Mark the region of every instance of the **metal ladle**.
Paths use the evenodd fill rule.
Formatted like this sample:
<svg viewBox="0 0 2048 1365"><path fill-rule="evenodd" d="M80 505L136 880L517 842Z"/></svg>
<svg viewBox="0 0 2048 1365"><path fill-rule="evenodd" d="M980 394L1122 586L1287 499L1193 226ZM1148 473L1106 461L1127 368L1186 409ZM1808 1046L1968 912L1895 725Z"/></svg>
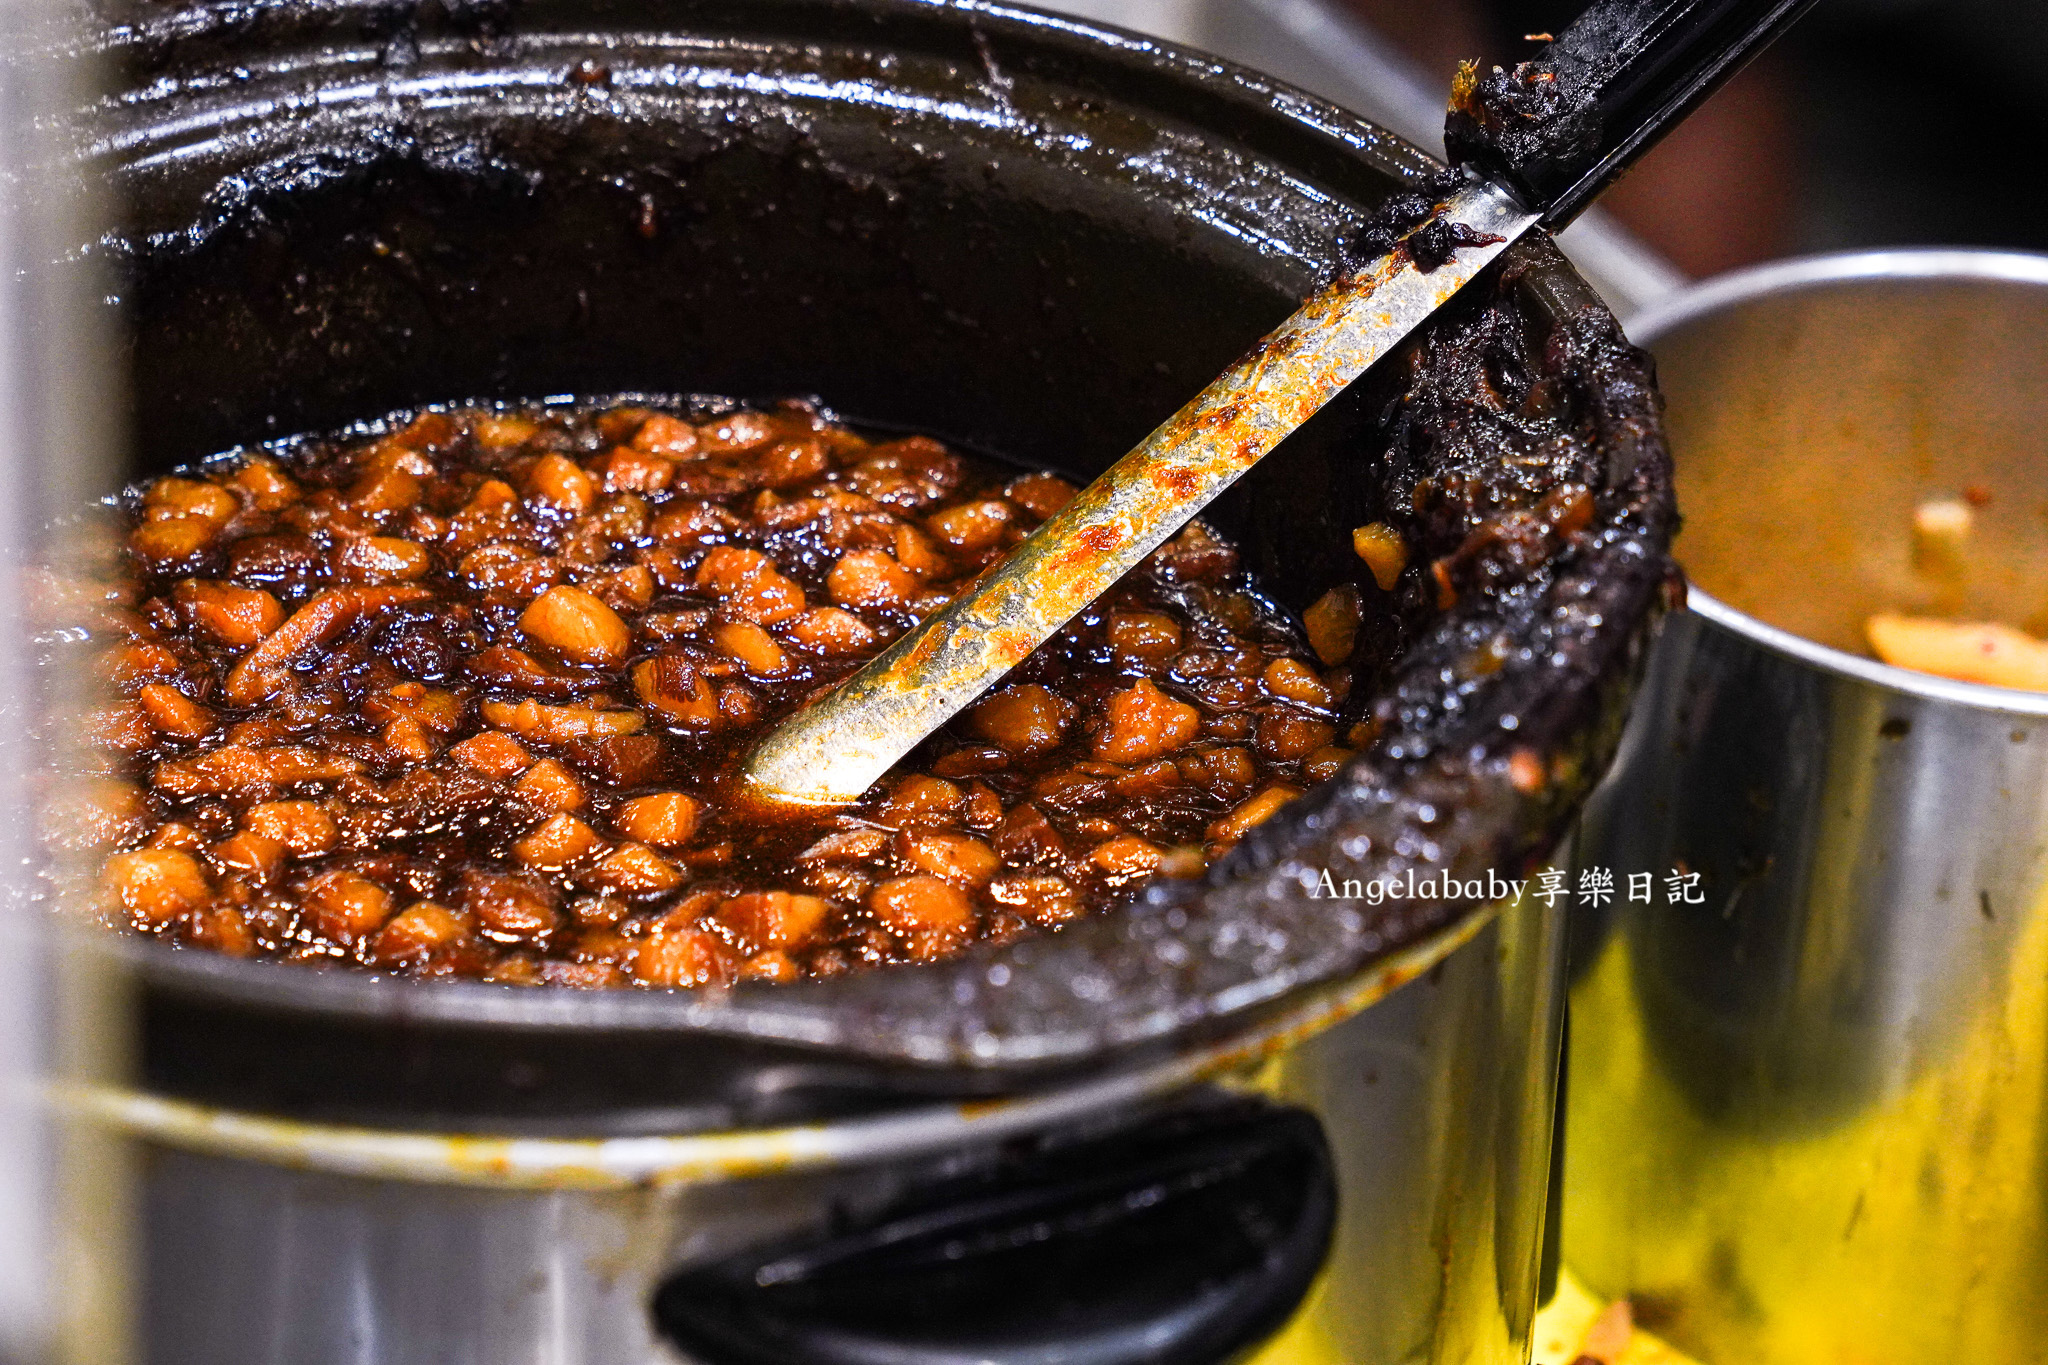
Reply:
<svg viewBox="0 0 2048 1365"><path fill-rule="evenodd" d="M910 750L973 701L1181 528L1292 432L1389 352L1529 230L1559 231L1660 138L1813 4L1815 0L1599 0L1529 63L1483 77L1468 63L1454 85L1448 139L1466 178L1384 254L1337 279L980 578L971 590L922 622L838 688L812 701L774 730L750 755L742 771L750 794L769 803L818 807L852 804Z"/></svg>

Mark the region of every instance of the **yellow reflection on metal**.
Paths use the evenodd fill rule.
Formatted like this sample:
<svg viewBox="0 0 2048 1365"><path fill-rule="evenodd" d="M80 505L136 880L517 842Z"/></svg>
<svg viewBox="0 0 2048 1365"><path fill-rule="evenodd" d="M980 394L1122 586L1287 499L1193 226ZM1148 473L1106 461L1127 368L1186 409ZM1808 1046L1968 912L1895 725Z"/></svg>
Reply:
<svg viewBox="0 0 2048 1365"><path fill-rule="evenodd" d="M1556 1296L1537 1313L1530 1365L1572 1365L1584 1355L1589 1335L1614 1306L1593 1294L1567 1267L1561 1271ZM1634 1327L1618 1354L1602 1355L1603 1365L1697 1365L1694 1361L1650 1332Z"/></svg>
<svg viewBox="0 0 2048 1365"><path fill-rule="evenodd" d="M1644 1302L1667 1337L1705 1359L1753 1365L1910 1365L1940 1359L1983 1365L2031 1365L2046 1358L2038 1330L2048 1311L2048 891L2025 914L2002 998L1909 1061L1907 1077L1858 1080L1844 1067L1838 1111L1814 1116L1802 1127L1747 1112L1711 1116L1679 1089L1645 1028L1626 936L1612 938L1574 994L1565 1201L1565 1254L1596 1290Z"/></svg>
<svg viewBox="0 0 2048 1365"><path fill-rule="evenodd" d="M1531 959L1561 963L1562 911L1533 902L1502 906L1497 934L1475 946L1499 961L1481 1007L1461 1012L1432 1043L1417 1035L1308 1046L1274 1054L1234 1079L1240 1089L1317 1113L1330 1137L1340 1189L1337 1223L1324 1272L1283 1330L1248 1360L1247 1365L1345 1365L1357 1359L1400 1360L1409 1365L1526 1365L1531 1337L1552 1125L1532 1118L1552 1112L1561 972L1517 970ZM1409 1181L1434 1194L1381 1202L1390 1183ZM1401 1072L1430 1078L1422 1089L1399 1089ZM1382 1125L1403 1135L1398 1141L1371 1136Z"/></svg>

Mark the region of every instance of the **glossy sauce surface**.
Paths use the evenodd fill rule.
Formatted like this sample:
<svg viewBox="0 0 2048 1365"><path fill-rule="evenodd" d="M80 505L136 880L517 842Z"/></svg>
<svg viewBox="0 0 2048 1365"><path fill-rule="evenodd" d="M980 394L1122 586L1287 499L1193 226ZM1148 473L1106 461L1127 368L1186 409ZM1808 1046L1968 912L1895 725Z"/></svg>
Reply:
<svg viewBox="0 0 2048 1365"><path fill-rule="evenodd" d="M1358 614L1355 599L1311 608L1306 637L1243 579L1234 550L1196 523L846 812L768 816L732 800L733 768L764 731L940 606L1074 492L1048 474L1011 475L918 436L876 443L796 403L767 411L598 407L435 411L212 463L146 487L130 506L123 578L95 619L98 670L115 694L88 726L99 769L61 792L56 811L105 858L101 903L111 920L176 943L229 953L533 984L672 987L836 974L867 964L929 960L1103 912L1154 875L1189 875L1350 755L1336 719Z"/></svg>

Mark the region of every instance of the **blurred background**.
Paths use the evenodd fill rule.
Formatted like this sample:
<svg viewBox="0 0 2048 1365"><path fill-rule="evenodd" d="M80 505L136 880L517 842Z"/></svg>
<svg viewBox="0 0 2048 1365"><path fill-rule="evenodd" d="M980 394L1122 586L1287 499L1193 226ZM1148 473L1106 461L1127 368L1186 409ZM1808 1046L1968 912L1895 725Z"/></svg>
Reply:
<svg viewBox="0 0 2048 1365"><path fill-rule="evenodd" d="M1816 10L1602 200L1606 211L1678 270L1695 277L1786 254L1899 244L1992 245L2048 251L2048 182L2027 173L2048 137L2048 0L1823 0ZM1423 133L1318 78L1312 54L1358 73L1361 53L1400 68L1414 96L1428 96L1438 125L1451 72L1462 57L1507 65L1534 53L1534 36L1563 27L1584 7L1578 0L1053 0L1054 6L1205 47L1318 90L1421 141ZM1292 32L1289 56L1260 30Z"/></svg>
<svg viewBox="0 0 2048 1365"><path fill-rule="evenodd" d="M2048 4L2038 0L1824 0L1811 15L1661 147L1604 202L1608 209L1681 269L1696 276L1786 253L1906 243L2048 247L2048 194L2037 178L2011 173L2035 161L2048 131ZM1427 69L1448 71L1463 54L1508 64L1532 50L1522 36L1563 27L1583 6L1576 0L1346 0L1346 4Z"/></svg>

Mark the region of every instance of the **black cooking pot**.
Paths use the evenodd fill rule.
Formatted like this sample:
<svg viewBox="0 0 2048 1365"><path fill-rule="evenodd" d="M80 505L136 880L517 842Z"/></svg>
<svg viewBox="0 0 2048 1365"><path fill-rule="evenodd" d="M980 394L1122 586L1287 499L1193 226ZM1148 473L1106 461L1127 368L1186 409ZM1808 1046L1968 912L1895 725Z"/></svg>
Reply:
<svg viewBox="0 0 2048 1365"><path fill-rule="evenodd" d="M432 402L608 394L812 395L854 423L927 432L993 456L1089 477L1133 444L1342 264L1344 242L1381 199L1431 169L1425 158L1361 121L1244 71L1029 11L962 0L224 0L198 5L117 4L105 50L127 95L98 109L96 162L128 195L128 224L109 244L131 358L138 476L229 448ZM1458 404L1481 386L1537 393L1580 435L1595 521L1517 582L1444 608L1417 583L1375 609L1361 648L1357 712L1380 717L1378 740L1342 774L1280 813L1197 885L1169 885L1071 930L940 964L781 987L603 994L377 978L117 942L141 985L144 1088L262 1113L470 1130L717 1128L873 1108L936 1093L1014 1092L1215 1042L1479 912L1473 898L1364 905L1313 898L1321 876L1512 875L1551 848L1608 757L1642 649L1671 585L1669 472L1647 365L1553 248L1532 242L1467 293L1453 317L1286 442L1212 512L1275 597L1296 610L1362 574L1348 532L1377 516L1402 461L1448 477L1481 476L1547 427L1537 404L1476 446Z"/></svg>

